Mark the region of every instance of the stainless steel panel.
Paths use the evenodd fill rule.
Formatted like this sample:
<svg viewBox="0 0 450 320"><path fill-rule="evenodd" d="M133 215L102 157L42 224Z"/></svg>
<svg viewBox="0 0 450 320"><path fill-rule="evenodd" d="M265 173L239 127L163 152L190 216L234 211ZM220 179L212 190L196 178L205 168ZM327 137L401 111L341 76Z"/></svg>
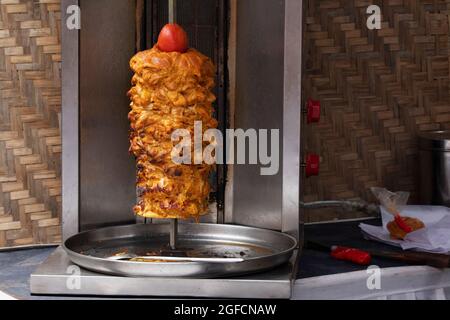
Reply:
<svg viewBox="0 0 450 320"><path fill-rule="evenodd" d="M301 237L300 230L300 209L300 191L301 161L300 157L301 151L301 128L302 78L302 20L303 10L302 5L303 1L293 0L285 0L285 27L284 50L284 94L283 117L283 171L282 194L282 231L292 234L297 238Z"/></svg>
<svg viewBox="0 0 450 320"><path fill-rule="evenodd" d="M283 231L299 237L301 232L299 212L300 186L300 152L302 45L302 1L293 0L273 1L242 0L236 2L236 39L236 104L234 112L234 128L279 129L282 134L280 163L281 165L279 174L275 176L261 176L259 166L245 165L234 165L228 191L234 193L226 197L233 200L232 210L227 210L227 222L274 229Z"/></svg>
<svg viewBox="0 0 450 320"><path fill-rule="evenodd" d="M82 26L80 33L80 199L80 229L84 230L101 226L135 221L132 208L135 203L135 161L128 152L129 144L128 140L129 124L127 117L129 109L129 100L126 95L130 87L131 72L129 66L129 60L135 51L135 2L119 0L81 0Z"/></svg>
<svg viewBox="0 0 450 320"><path fill-rule="evenodd" d="M79 234L68 239L63 246L73 262L87 269L108 274L123 276L172 277L206 278L230 276L264 271L288 262L297 246L297 241L289 235L268 230L228 225L208 224L180 224L178 232L177 247L176 254L197 258L239 258L244 260L238 263L225 261L220 263L204 262L151 262L117 261L108 258L124 253L140 256L152 255L169 256L175 253L168 247L170 224L146 225L141 224L128 226L104 228Z"/></svg>
<svg viewBox="0 0 450 320"><path fill-rule="evenodd" d="M79 30L69 30L66 26L67 16L67 8L72 5L78 5L78 0L62 0L61 4L62 12L61 26L62 40L62 143L62 179L63 183L62 190L62 228L63 240L79 232L79 169L78 165L79 153L79 136L78 132L79 118L79 85L78 81L79 69L79 52L78 48L79 38Z"/></svg>
<svg viewBox="0 0 450 320"><path fill-rule="evenodd" d="M249 129L278 129L283 130L284 56L285 1L279 0L268 1L254 0L238 0L237 4L236 57L236 102L234 122L236 128ZM252 165L235 165L233 169L233 197L232 220L228 222L251 226L269 228L276 230L282 230L282 193L283 173L281 167L279 174L272 176L260 176L260 166Z"/></svg>
<svg viewBox="0 0 450 320"><path fill-rule="evenodd" d="M287 299L291 297L292 283L295 278L294 265L298 259L295 253L290 263L271 271L254 275L224 279L197 279L175 278L133 278L112 276L100 274L81 269L72 264L63 248L59 248L31 275L30 286L31 294L81 296L85 295L94 296L104 295L109 296L130 296L149 297L153 296L164 297L196 297L219 298L250 298L273 299Z"/></svg>

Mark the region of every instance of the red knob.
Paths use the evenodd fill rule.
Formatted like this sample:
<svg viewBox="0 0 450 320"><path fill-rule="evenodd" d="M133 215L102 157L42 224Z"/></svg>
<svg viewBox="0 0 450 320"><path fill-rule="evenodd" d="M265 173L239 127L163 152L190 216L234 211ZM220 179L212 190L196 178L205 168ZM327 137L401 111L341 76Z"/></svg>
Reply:
<svg viewBox="0 0 450 320"><path fill-rule="evenodd" d="M308 98L307 105L307 122L308 124L321 122L320 121L321 115L321 102L317 100L309 99Z"/></svg>
<svg viewBox="0 0 450 320"><path fill-rule="evenodd" d="M306 176L308 177L317 176L319 175L320 167L320 156L316 154L308 154L306 157L306 163L305 168Z"/></svg>

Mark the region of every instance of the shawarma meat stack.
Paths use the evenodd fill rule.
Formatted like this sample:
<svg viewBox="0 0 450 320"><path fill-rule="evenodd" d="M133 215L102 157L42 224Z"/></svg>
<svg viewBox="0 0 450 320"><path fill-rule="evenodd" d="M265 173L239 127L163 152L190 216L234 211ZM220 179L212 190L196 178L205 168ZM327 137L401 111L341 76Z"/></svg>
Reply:
<svg viewBox="0 0 450 320"><path fill-rule="evenodd" d="M189 49L184 52L173 51L169 52L161 50L160 46L156 45L152 49L140 52L131 59L130 65L134 73L132 80L132 88L128 94L131 100L131 110L129 120L131 125L130 136L130 151L137 159L137 190L139 201L134 210L137 215L148 218L164 218L197 219L208 211L210 188L209 178L212 166L205 164L200 165L175 163L172 159L172 152L179 141L172 141L172 133L179 129L187 129L194 141L194 123L201 120L203 133L209 129L218 127L213 115L213 105L215 97L212 91L215 85L215 67L210 59L194 49Z"/></svg>

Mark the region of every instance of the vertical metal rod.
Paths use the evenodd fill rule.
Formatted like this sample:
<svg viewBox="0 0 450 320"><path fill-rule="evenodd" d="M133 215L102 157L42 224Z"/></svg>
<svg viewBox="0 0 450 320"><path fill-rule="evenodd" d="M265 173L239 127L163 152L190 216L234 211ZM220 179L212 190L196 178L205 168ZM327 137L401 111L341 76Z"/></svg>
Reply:
<svg viewBox="0 0 450 320"><path fill-rule="evenodd" d="M170 222L170 247L172 250L176 250L177 248L177 244L178 226L178 219L171 219Z"/></svg>
<svg viewBox="0 0 450 320"><path fill-rule="evenodd" d="M174 24L172 23L176 23L177 19L177 0L168 0L169 9L168 7L168 9L169 23Z"/></svg>
<svg viewBox="0 0 450 320"><path fill-rule="evenodd" d="M172 250L176 250L177 246L178 226L178 219L171 219L170 222L170 246ZM176 23L177 19L177 0L168 0L168 11L169 23L174 24L172 23Z"/></svg>

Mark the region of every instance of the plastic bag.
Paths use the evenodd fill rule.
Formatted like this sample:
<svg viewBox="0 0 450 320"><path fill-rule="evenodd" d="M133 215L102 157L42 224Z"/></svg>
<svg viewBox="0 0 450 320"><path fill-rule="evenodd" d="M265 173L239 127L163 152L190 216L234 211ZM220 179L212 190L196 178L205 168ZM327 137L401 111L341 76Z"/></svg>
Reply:
<svg viewBox="0 0 450 320"><path fill-rule="evenodd" d="M383 188L372 187L371 190L374 195L378 200L383 207L393 215L399 215L399 208L406 205L408 201L410 194L409 192L397 192L395 193Z"/></svg>

